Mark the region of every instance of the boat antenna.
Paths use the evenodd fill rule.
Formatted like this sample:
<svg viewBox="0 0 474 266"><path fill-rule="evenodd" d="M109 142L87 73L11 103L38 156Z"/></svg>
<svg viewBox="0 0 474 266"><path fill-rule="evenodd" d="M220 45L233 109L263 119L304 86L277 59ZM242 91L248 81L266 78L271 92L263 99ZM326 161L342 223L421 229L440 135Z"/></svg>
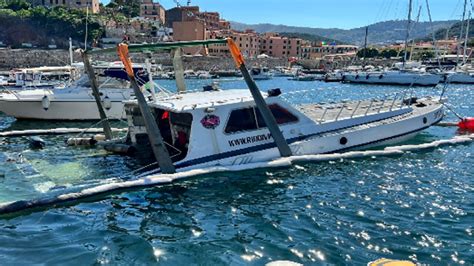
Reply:
<svg viewBox="0 0 474 266"><path fill-rule="evenodd" d="M426 0L426 5L429 18L432 35L432 38L433 44L435 48L435 52L438 64L439 69L441 70L441 65L439 52L436 41L435 32L433 25L432 19L430 11L429 2L429 0Z"/></svg>
<svg viewBox="0 0 474 266"><path fill-rule="evenodd" d="M86 18L85 33L85 39L84 48L85 52L87 50L87 46L88 32L88 19L89 11L88 13L89 7L89 5L87 5L86 8Z"/></svg>
<svg viewBox="0 0 474 266"><path fill-rule="evenodd" d="M464 30L464 23L466 12L467 0L464 1L464 2L462 18L461 23L460 33L458 38L457 39L457 44L456 51L457 49L456 58L456 70L458 67L460 51L460 38L462 38Z"/></svg>
<svg viewBox="0 0 474 266"><path fill-rule="evenodd" d="M404 58L403 62L402 69L405 69L405 65L407 60L407 51L408 41L410 30L411 22L412 4L412 0L409 0L408 17L407 29L405 41L404 48Z"/></svg>

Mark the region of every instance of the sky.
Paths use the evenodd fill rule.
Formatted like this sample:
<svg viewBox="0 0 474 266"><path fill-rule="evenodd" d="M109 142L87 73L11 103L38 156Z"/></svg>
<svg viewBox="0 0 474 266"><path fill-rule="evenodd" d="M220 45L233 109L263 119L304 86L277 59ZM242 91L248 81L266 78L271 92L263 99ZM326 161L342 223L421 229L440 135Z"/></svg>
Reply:
<svg viewBox="0 0 474 266"><path fill-rule="evenodd" d="M191 0L191 5L198 5L202 11L218 11L223 19L250 24L263 23L282 24L292 26L299 26L323 28L338 28L347 29L365 26L376 22L394 19L406 19L408 14L408 0L285 0ZM430 9L433 20L461 20L464 0L429 0ZM413 0L413 14L411 18L415 19L420 5L422 6L420 21L429 21L425 0ZM176 6L174 0L154 0L168 9ZM177 0L181 5L185 6L188 0ZM468 11L473 9L469 2L474 0L468 0ZM100 0L105 3L111 0Z"/></svg>

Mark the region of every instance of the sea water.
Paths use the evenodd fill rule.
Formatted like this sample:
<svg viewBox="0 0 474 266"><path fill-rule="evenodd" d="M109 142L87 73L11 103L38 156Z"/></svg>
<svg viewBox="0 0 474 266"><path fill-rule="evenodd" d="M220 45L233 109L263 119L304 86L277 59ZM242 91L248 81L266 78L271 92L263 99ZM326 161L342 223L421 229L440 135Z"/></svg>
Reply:
<svg viewBox="0 0 474 266"><path fill-rule="evenodd" d="M112 194L65 206L55 207L0 218L0 255L3 264L87 264L240 265L260 265L279 260L288 260L305 264L363 264L382 257L407 260L429 264L473 264L474 198L473 143L411 152L393 156L338 159L322 162L297 163L285 168L266 168L236 172L223 172L201 175L167 185ZM143 166L132 158L109 154L99 149L66 147L63 142L68 136L42 136L46 143L44 150L30 150L27 137L0 139L0 203L41 197L132 178L131 172ZM281 88L283 97L294 104L364 99L374 97L381 99L403 92L403 87L354 85L335 83L288 81L283 77L257 83L262 90ZM469 85L450 85L445 94L456 111L467 116L474 116L474 90ZM11 130L60 127L88 127L91 123L76 123L17 121L11 117L0 116L0 130ZM419 144L453 137L461 133L454 128L430 127L405 144ZM223 88L246 88L242 80L221 80L218 84ZM439 95L441 89L414 88L415 96ZM198 90L210 80L187 80L188 88ZM159 84L170 90L175 90L172 81L158 80ZM455 121L455 117L447 111L447 121Z"/></svg>

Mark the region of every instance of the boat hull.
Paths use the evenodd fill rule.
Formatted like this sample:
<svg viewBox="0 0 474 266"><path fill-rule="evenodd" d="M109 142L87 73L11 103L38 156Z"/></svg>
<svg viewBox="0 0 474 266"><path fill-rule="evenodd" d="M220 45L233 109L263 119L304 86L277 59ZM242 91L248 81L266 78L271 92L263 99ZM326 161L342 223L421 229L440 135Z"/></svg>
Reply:
<svg viewBox="0 0 474 266"><path fill-rule="evenodd" d="M343 79L344 82L367 84L397 85L410 86L410 85L417 86L435 86L442 80L442 76L431 74L427 74L404 72L382 72L378 73L358 72L352 72L344 74Z"/></svg>
<svg viewBox="0 0 474 266"><path fill-rule="evenodd" d="M48 109L43 108L41 101L0 101L0 111L7 115L12 116L18 119L50 120L98 120L100 117L97 106L95 101L68 102L66 101L51 101ZM109 119L121 119L125 118L123 110L123 102L111 102L110 108L104 110Z"/></svg>
<svg viewBox="0 0 474 266"><path fill-rule="evenodd" d="M319 133L312 136L308 136L302 140L288 139L293 155L299 156L342 152L346 151L398 143L406 140L414 136L421 131L437 123L442 119L443 115L442 105L437 105L429 110L415 114L411 113L401 115L358 126L336 130L331 132ZM215 155L209 158L203 158L186 162L178 163L176 167L185 170L197 168L224 165L237 165L250 163L270 161L280 157L278 150L273 143L261 145L261 148L255 147L248 148L248 153L244 150L240 151L238 155L225 157L225 154Z"/></svg>

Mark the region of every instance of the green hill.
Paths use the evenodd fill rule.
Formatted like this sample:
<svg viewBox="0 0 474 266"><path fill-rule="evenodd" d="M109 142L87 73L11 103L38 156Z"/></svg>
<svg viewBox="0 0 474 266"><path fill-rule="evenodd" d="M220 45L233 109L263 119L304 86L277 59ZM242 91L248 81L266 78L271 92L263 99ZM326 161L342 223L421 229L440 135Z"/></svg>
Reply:
<svg viewBox="0 0 474 266"><path fill-rule="evenodd" d="M67 47L69 36L76 42L84 42L86 25L86 15L84 11L67 9L60 7L51 8L37 7L31 7L29 3L21 0L14 0L7 3L0 1L0 41L7 45L14 47L20 47L22 43L30 43L35 46L40 47L45 47L52 43L60 47ZM88 21L88 40L92 42L102 36L104 31L99 23L99 17L96 15L90 15Z"/></svg>

